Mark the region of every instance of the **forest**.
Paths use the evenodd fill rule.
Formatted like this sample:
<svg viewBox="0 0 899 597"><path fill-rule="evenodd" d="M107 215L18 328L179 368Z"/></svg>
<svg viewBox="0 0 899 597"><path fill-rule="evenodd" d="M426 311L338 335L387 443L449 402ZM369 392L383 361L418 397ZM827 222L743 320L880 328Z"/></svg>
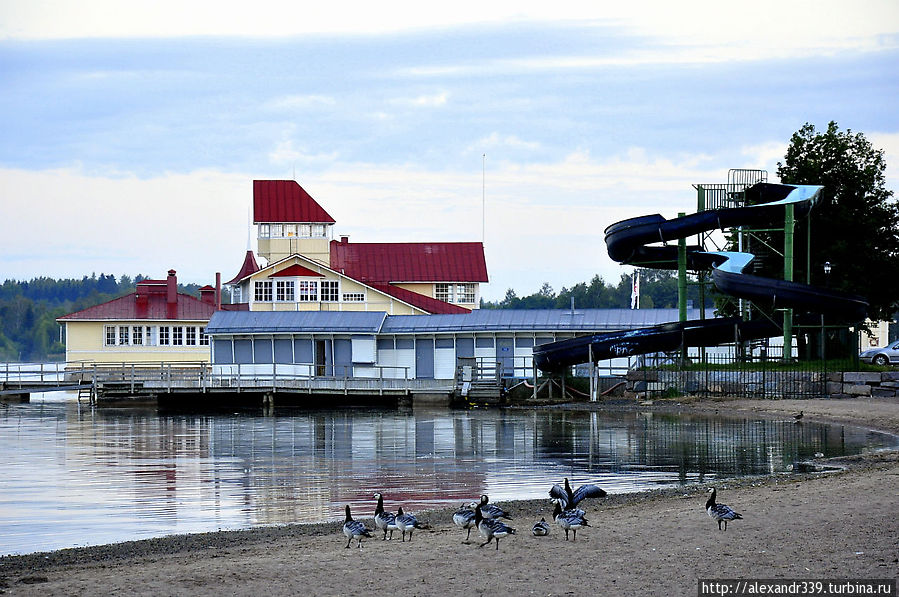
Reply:
<svg viewBox="0 0 899 597"><path fill-rule="evenodd" d="M513 289L508 289L504 298L498 302L481 301L481 308L488 309L568 309L573 305L578 309L597 309L630 308L632 298L632 276L623 273L615 285L608 283L598 276L594 276L589 283L579 283L569 288L563 287L557 294L547 282L537 293L519 298ZM675 271L652 269L640 269L640 301L639 308L645 309L658 308L677 308L678 304L677 275ZM691 282L692 277L688 275L687 301L698 308L700 304L700 291L698 285ZM714 299L706 297L706 307L713 307Z"/></svg>

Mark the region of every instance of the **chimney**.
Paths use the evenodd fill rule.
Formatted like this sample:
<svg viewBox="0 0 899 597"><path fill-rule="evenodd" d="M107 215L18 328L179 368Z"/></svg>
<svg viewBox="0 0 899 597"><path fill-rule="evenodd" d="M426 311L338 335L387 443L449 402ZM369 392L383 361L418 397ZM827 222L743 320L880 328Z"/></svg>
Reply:
<svg viewBox="0 0 899 597"><path fill-rule="evenodd" d="M340 239L341 244L348 244L349 238L349 236L347 235L342 235L341 234Z"/></svg>
<svg viewBox="0 0 899 597"><path fill-rule="evenodd" d="M177 319L177 284L176 271L172 269L168 271L168 276L166 281L167 301L167 319Z"/></svg>
<svg viewBox="0 0 899 597"><path fill-rule="evenodd" d="M221 283L221 273L217 271L215 278L215 305L217 310L221 310L222 306Z"/></svg>
<svg viewBox="0 0 899 597"><path fill-rule="evenodd" d="M167 303L170 304L177 303L177 284L176 271L172 269L168 271L167 284Z"/></svg>
<svg viewBox="0 0 899 597"><path fill-rule="evenodd" d="M215 299L216 290L212 287L207 285L199 289L200 299L203 303L214 305L216 304Z"/></svg>

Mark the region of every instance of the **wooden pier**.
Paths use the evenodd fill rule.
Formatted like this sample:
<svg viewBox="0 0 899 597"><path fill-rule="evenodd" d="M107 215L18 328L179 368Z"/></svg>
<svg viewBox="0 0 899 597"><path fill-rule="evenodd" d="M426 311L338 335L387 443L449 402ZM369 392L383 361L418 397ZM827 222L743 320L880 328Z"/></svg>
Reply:
<svg viewBox="0 0 899 597"><path fill-rule="evenodd" d="M455 380L418 379L381 377L356 377L348 375L314 376L286 373L274 364L268 372L257 365L244 367L236 365L223 372L217 372L207 363L123 363L113 364L59 363L21 367L14 364L0 365L0 401L27 401L31 393L58 391L79 391L78 400L92 404L112 406L155 404L167 406L258 406L289 405L326 406L337 403L410 405L414 403L450 404L455 386Z"/></svg>

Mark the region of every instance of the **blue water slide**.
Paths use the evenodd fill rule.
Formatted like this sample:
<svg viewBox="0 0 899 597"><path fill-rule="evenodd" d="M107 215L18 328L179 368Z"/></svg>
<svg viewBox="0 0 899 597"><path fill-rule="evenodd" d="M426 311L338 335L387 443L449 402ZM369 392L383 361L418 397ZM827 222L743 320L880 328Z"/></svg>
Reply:
<svg viewBox="0 0 899 597"><path fill-rule="evenodd" d="M785 214L785 204L793 205L795 218L804 218L820 199L821 186L757 183L744 191L745 206L704 211L670 220L656 214L627 219L608 226L604 232L609 257L621 263L664 268L677 268L677 246L656 245L712 231L744 226L782 226ZM674 350L688 346L707 346L771 337L781 333L780 326L767 319L744 321L738 317L668 323L641 329L591 335L541 345L534 347L534 362L543 371L559 370L572 365L611 358ZM832 321L855 322L864 319L868 304L864 297L801 283L743 274L755 257L749 253L727 252L708 252L697 246L687 246L687 267L695 271L711 271L711 279L717 289L724 294L749 300L768 309L791 308L796 311L795 320L799 325L820 322L820 314L826 314Z"/></svg>

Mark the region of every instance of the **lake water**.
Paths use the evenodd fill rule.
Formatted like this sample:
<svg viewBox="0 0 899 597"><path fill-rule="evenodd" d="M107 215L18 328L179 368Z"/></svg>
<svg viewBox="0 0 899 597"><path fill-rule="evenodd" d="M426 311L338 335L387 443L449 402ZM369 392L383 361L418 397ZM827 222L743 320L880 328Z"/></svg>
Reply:
<svg viewBox="0 0 899 597"><path fill-rule="evenodd" d="M0 555L41 551L183 533L341 519L345 504L350 504L357 519L374 513L374 492L384 493L386 508L415 512L439 506L457 506L486 492L493 501L548 497L549 487L567 476L575 487L584 482L597 483L612 494L735 476L784 472L797 462L821 453L828 457L896 446L896 437L853 427L781 421L671 415L654 413L540 410L277 410L269 417L259 411L224 414L159 414L155 410L99 409L59 400L0 406L0 451L3 461L0 482Z"/></svg>

